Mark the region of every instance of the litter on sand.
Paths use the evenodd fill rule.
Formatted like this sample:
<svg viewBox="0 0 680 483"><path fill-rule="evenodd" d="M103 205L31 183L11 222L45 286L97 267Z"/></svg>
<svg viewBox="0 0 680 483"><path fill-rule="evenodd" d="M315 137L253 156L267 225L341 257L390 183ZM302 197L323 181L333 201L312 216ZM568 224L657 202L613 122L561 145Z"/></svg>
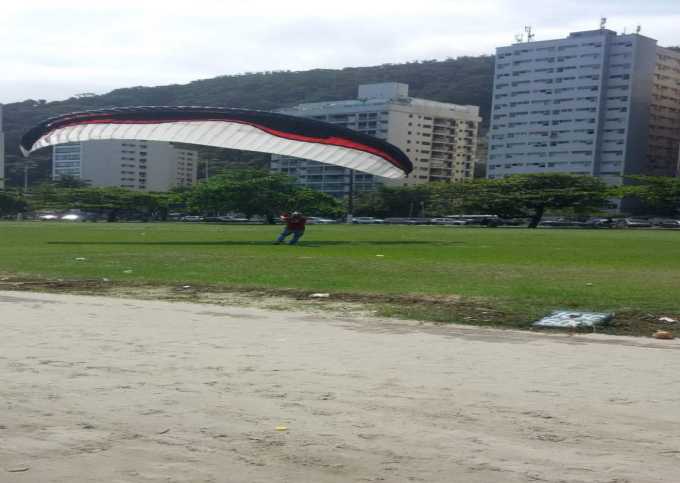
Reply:
<svg viewBox="0 0 680 483"><path fill-rule="evenodd" d="M657 339L671 340L674 339L673 333L669 331L659 330L654 333L654 337Z"/></svg>
<svg viewBox="0 0 680 483"><path fill-rule="evenodd" d="M314 298L329 298L331 294L327 293L312 293L314 294L310 294L309 297Z"/></svg>
<svg viewBox="0 0 680 483"><path fill-rule="evenodd" d="M581 312L563 311L554 311L549 315L533 323L533 327L560 328L574 328L593 327L599 325L605 324L613 318L613 314L609 313Z"/></svg>
<svg viewBox="0 0 680 483"><path fill-rule="evenodd" d="M280 432L287 431L288 427L284 425L277 425L275 429Z"/></svg>
<svg viewBox="0 0 680 483"><path fill-rule="evenodd" d="M678 321L678 320L668 317L667 317L663 316L665 317L660 317L658 320L662 322L675 323L679 322Z"/></svg>
<svg viewBox="0 0 680 483"><path fill-rule="evenodd" d="M20 472L25 472L29 470L31 468L27 466L18 466L16 467L7 468L7 472L17 473Z"/></svg>

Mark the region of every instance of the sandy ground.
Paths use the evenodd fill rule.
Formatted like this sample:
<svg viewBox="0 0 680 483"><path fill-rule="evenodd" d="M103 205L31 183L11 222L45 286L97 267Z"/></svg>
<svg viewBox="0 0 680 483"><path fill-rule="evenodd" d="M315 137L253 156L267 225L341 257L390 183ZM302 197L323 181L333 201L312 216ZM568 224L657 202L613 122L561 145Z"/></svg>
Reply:
<svg viewBox="0 0 680 483"><path fill-rule="evenodd" d="M462 327L441 327L401 322L258 309L92 297L11 292L0 292L0 482L329 482L372 481L401 482L680 482L680 342L619 337L546 335Z"/></svg>

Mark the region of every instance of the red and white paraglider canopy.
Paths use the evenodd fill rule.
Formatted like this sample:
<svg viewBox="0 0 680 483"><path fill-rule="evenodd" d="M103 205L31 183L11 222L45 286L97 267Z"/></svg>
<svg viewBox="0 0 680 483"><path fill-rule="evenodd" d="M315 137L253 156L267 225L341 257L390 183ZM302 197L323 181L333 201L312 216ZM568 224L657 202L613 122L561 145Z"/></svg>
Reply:
<svg viewBox="0 0 680 483"><path fill-rule="evenodd" d="M400 178L412 171L412 164L409 159L401 150L385 141L339 126L315 120L261 111L223 108L197 107L128 107L71 113L46 120L29 131L21 139L21 149L25 156L38 149L58 144L98 140L140 140L174 142L269 153L302 158L345 167L388 178Z"/></svg>

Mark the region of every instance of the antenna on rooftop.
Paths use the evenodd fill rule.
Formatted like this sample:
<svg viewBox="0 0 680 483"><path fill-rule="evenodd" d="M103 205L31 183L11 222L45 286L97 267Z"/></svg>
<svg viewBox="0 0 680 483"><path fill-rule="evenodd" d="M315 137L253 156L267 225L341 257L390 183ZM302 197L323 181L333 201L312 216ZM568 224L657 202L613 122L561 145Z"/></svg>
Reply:
<svg viewBox="0 0 680 483"><path fill-rule="evenodd" d="M532 31L532 27L530 26L525 26L525 31L527 35L527 42L531 42L534 39L535 35Z"/></svg>
<svg viewBox="0 0 680 483"><path fill-rule="evenodd" d="M515 35L515 41L518 43L522 43L523 41L523 34L520 33Z"/></svg>
<svg viewBox="0 0 680 483"><path fill-rule="evenodd" d="M600 20L600 30L605 30L606 28L607 18L605 17L601 17Z"/></svg>
<svg viewBox="0 0 680 483"><path fill-rule="evenodd" d="M639 23L636 27L636 34L638 34L639 35L641 31L641 26Z"/></svg>

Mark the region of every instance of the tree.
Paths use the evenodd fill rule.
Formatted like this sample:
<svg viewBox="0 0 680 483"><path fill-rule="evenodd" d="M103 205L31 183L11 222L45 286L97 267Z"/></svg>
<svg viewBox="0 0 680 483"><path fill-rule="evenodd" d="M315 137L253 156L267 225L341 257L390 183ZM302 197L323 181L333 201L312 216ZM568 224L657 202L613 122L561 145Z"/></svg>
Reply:
<svg viewBox="0 0 680 483"><path fill-rule="evenodd" d="M28 204L21 194L10 191L0 191L0 216L4 216L11 215L23 212L28 208Z"/></svg>
<svg viewBox="0 0 680 483"><path fill-rule="evenodd" d="M104 187L100 188L82 188L66 190L65 197L71 208L75 208L91 212L106 213L109 222L117 221L120 216L125 213L141 217L146 220L150 220L154 216L165 201L164 195L160 194L137 191L114 187Z"/></svg>
<svg viewBox="0 0 680 483"><path fill-rule="evenodd" d="M444 216L452 214L467 214L474 213L477 208L467 206L466 202L477 189L481 189L484 180L474 181L470 181L459 183L453 183L439 182L430 184L429 214L440 216Z"/></svg>
<svg viewBox="0 0 680 483"><path fill-rule="evenodd" d="M78 209L83 211L103 214L107 216L108 221L117 221L123 212L133 213L146 219L150 219L170 203L169 195L162 193L152 193L136 191L115 187L60 188L51 184L45 184L34 191L34 204L38 207L45 209Z"/></svg>
<svg viewBox="0 0 680 483"><path fill-rule="evenodd" d="M79 178L74 176L67 175L65 176L61 176L54 180L52 183L55 187L60 188L82 188L90 186L90 181Z"/></svg>
<svg viewBox="0 0 680 483"><path fill-rule="evenodd" d="M355 198L354 203L353 213L358 216L376 216L382 218L388 216L389 210L387 206L381 190L373 191L361 193Z"/></svg>
<svg viewBox="0 0 680 483"><path fill-rule="evenodd" d="M425 184L409 187L400 187L382 186L375 192L364 193L360 195L355 204L355 213L360 216L401 217L415 217L424 216L431 196L431 185Z"/></svg>
<svg viewBox="0 0 680 483"><path fill-rule="evenodd" d="M631 197L639 199L643 204L643 208L648 212L652 212L660 215L671 216L676 215L680 206L680 178L671 177L649 176L631 176L626 178L636 183L632 185L626 185L619 188L619 194L624 197Z"/></svg>
<svg viewBox="0 0 680 483"><path fill-rule="evenodd" d="M340 201L336 198L330 195L305 187L295 187L286 205L286 212L298 211L308 215L338 218L343 215L345 211Z"/></svg>
<svg viewBox="0 0 680 483"><path fill-rule="evenodd" d="M254 170L233 170L214 177L205 182L198 185L188 194L187 199L189 206L196 211L215 213L238 211L249 217L258 214L264 215L271 223L280 212L284 211L294 188L293 180L280 174Z"/></svg>
<svg viewBox="0 0 680 483"><path fill-rule="evenodd" d="M559 173L516 175L504 178L491 180L483 180L467 184L461 204L467 210L503 216L525 216L530 218L529 228L536 228L547 209L571 209L577 213L586 214L604 206L611 195L607 187L602 181L594 177Z"/></svg>
<svg viewBox="0 0 680 483"><path fill-rule="evenodd" d="M249 217L263 214L270 223L281 213L285 211L302 211L308 214L318 214L336 216L341 212L340 203L330 196L310 189L296 186L293 179L282 174L259 170L229 170L196 186L187 195L187 202L191 209L198 212L210 213L239 212Z"/></svg>

